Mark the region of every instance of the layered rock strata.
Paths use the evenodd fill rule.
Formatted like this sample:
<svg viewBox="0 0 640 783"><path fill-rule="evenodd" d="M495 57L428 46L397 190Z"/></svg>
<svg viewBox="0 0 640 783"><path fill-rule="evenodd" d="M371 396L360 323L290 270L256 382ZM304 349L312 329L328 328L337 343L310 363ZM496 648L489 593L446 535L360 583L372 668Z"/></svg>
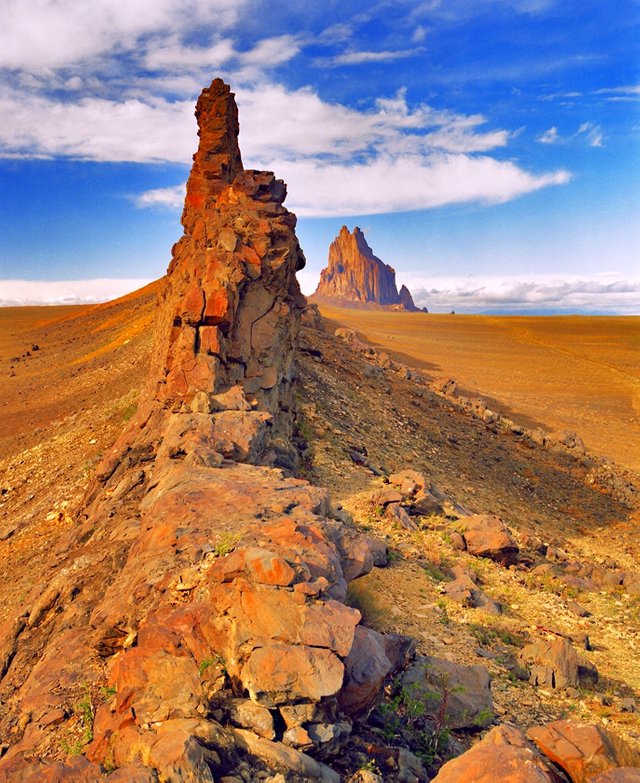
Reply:
<svg viewBox="0 0 640 783"><path fill-rule="evenodd" d="M305 263L294 232L295 217L282 206L287 188L269 172L243 170L239 149L237 109L229 88L217 79L196 104L200 141L189 179L183 216L184 236L177 244L160 294L151 371L135 417L100 465L73 533L53 552L50 573L25 599L25 611L5 630L0 655L0 728L6 752L0 761L0 781L212 781L249 758L252 769L284 770L288 780L339 780L334 771L302 751L324 756L337 752L351 731L352 718L368 714L394 659L381 636L359 626L360 613L343 605L348 581L370 570L374 561L367 542L331 517L327 493L282 472L296 464L291 439L294 416L294 349L303 300L294 275ZM364 651L378 662L374 684L360 676Z"/></svg>
<svg viewBox="0 0 640 783"><path fill-rule="evenodd" d="M399 295L396 285L395 270L375 256L359 227L355 227L352 233L344 225L329 248L328 266L322 270L319 284L313 296L317 301L349 306L369 304L387 306L410 311L418 311L408 289L403 285Z"/></svg>

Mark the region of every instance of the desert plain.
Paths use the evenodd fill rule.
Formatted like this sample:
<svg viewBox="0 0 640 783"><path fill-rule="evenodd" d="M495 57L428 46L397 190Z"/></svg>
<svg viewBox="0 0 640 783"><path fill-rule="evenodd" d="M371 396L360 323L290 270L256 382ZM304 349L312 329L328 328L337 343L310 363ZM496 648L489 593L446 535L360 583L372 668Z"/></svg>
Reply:
<svg viewBox="0 0 640 783"><path fill-rule="evenodd" d="M455 378L466 395L483 397L497 411L550 431L572 430L580 435L589 449L635 471L640 470L640 316L512 316L410 313L327 307L322 305L322 313L334 322L353 328L369 341L401 360L420 367L431 380L447 375Z"/></svg>

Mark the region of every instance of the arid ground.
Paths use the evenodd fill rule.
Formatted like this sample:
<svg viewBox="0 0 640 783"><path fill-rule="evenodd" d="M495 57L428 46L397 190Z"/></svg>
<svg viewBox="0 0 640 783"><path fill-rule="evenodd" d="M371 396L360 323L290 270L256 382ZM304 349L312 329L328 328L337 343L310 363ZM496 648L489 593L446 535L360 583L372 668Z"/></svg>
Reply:
<svg viewBox="0 0 640 783"><path fill-rule="evenodd" d="M358 581L355 599L370 625L416 637L419 652L445 656L459 663L483 663L491 670L495 721L509 720L523 727L563 716L603 722L637 747L640 743L640 713L627 711L624 699L640 702L637 656L640 645L640 600L620 587L583 589L556 578L533 575L540 546L550 545L568 561L636 571L640 547L638 511L588 483L589 461L556 451L526 445L507 433L497 433L427 389L393 371L374 373L363 355L333 335L335 322L322 331L303 329L299 362L300 430L308 444L303 476L329 489L334 500L350 512L356 526L384 539L392 554L389 565ZM92 472L133 412L147 369L156 288L150 287L118 301L90 308L29 308L0 310L0 623L21 607L31 586L46 573L57 540L71 525ZM543 426L577 430L590 447L638 468L638 319L516 319L324 310L332 321L348 324L426 376L455 375L464 389L491 399L491 405L523 422L522 414ZM397 529L372 506L371 495L385 485L367 465L393 472L406 467L422 471L432 484L474 513L496 513L508 524L531 559L531 567L511 570L453 548L446 517L432 516L416 531ZM581 653L601 672L599 682L572 695L551 693L518 680L505 663L527 639L588 634L594 650ZM504 607L498 617L460 605L444 595L447 569L457 564L476 570L485 592ZM353 452L368 454L368 465L354 461ZM575 615L574 601L585 607L585 616ZM73 716L63 730L74 732Z"/></svg>
<svg viewBox="0 0 640 783"><path fill-rule="evenodd" d="M410 364L420 366L430 378L446 375L454 377L467 395L491 400L494 409L549 430L573 430L581 436L590 450L634 470L640 470L640 317L591 317L569 316L556 317L451 315L340 309L321 306L322 314L334 321L354 328L371 342Z"/></svg>

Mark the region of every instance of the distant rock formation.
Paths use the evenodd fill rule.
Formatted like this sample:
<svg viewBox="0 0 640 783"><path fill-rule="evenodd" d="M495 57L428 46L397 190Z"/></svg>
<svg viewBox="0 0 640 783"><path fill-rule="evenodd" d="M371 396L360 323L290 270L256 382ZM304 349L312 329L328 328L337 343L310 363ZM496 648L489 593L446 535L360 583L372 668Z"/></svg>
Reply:
<svg viewBox="0 0 640 783"><path fill-rule="evenodd" d="M399 303L402 307L402 309L412 312L420 310L416 306L410 291L405 285L402 285L399 294Z"/></svg>
<svg viewBox="0 0 640 783"><path fill-rule="evenodd" d="M378 305L411 311L418 311L408 289L403 285L399 295L396 285L395 270L373 254L372 250L359 227L355 227L352 233L344 225L329 248L328 266L322 270L319 284L313 296L317 301L346 306Z"/></svg>

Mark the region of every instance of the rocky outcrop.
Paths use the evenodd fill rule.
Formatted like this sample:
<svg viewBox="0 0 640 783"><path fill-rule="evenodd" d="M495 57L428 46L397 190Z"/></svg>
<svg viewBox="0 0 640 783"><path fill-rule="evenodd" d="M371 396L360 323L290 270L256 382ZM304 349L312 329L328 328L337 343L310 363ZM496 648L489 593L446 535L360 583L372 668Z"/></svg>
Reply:
<svg viewBox="0 0 640 783"><path fill-rule="evenodd" d="M632 767L636 769L640 768L640 753L633 750L617 737L596 724L577 723L565 720L559 720L544 726L533 727L527 732L529 737L548 758L567 773L573 783L586 783L594 779L599 774L618 768Z"/></svg>
<svg viewBox="0 0 640 783"><path fill-rule="evenodd" d="M415 304L412 295L408 288L404 285L402 285L399 292L398 299L399 299L398 303L402 309L411 312L416 312L420 310Z"/></svg>
<svg viewBox="0 0 640 783"><path fill-rule="evenodd" d="M411 311L418 311L407 288L403 285L399 295L396 285L395 270L375 256L359 227L355 227L352 233L344 225L329 248L328 266L322 270L319 284L313 296L317 301L346 306L380 305Z"/></svg>
<svg viewBox="0 0 640 783"><path fill-rule="evenodd" d="M398 664L378 639L359 627L360 612L343 605L348 583L373 567L369 545L331 516L327 493L287 474L297 462L291 436L294 420L294 350L301 311L305 304L294 275L305 263L294 232L295 217L282 206L287 187L270 172L244 171L238 147L238 117L233 94L217 79L196 104L200 141L189 179L183 216L184 234L176 246L159 298L151 371L136 414L98 468L75 528L53 554L49 576L26 597L24 612L5 629L0 656L0 729L6 752L0 761L0 781L188 780L213 781L250 758L251 768L285 773L287 780L337 780L337 774L305 751L324 757L338 752L351 731L352 720L372 708L386 675ZM366 668L363 651L375 643L380 648L375 671ZM65 747L78 759L52 763ZM349 691L339 699L346 680Z"/></svg>
<svg viewBox="0 0 640 783"><path fill-rule="evenodd" d="M557 773L551 764L542 759L522 732L516 728L505 724L493 729L476 745L469 751L445 764L434 779L434 783L457 783L461 781L474 781L474 783L492 783L497 780L506 783L561 783L562 778Z"/></svg>

